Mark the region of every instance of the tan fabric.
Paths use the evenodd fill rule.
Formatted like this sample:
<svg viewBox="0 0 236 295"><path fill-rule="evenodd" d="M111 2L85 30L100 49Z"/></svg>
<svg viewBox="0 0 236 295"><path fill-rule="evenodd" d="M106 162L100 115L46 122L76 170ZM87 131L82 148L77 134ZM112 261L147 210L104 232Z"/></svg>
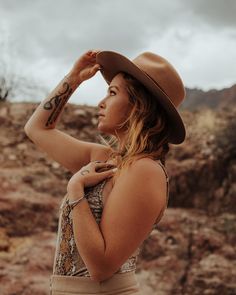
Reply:
<svg viewBox="0 0 236 295"><path fill-rule="evenodd" d="M75 295L90 294L98 294L115 295L124 294L129 295L127 294L143 295L140 291L140 286L137 280L134 271L121 274L115 274L110 278L106 280L101 282L97 282L92 280L88 277L64 276L52 275L50 279L50 295L67 295L71 294Z"/></svg>

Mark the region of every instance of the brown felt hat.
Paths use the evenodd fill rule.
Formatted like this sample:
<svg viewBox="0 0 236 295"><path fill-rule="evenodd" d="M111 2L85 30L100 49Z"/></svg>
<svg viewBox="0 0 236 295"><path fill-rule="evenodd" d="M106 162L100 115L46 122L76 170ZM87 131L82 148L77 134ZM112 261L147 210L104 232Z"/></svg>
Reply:
<svg viewBox="0 0 236 295"><path fill-rule="evenodd" d="M185 89L182 80L174 67L164 58L151 52L144 52L131 61L123 55L113 51L100 51L97 55L96 62L102 66L101 73L109 85L112 80L120 71L125 72L131 75L139 81L151 92L166 111L171 128L171 133L169 137L169 142L175 144L179 144L184 141L186 134L185 126L179 113L176 108L181 104L185 97Z"/></svg>

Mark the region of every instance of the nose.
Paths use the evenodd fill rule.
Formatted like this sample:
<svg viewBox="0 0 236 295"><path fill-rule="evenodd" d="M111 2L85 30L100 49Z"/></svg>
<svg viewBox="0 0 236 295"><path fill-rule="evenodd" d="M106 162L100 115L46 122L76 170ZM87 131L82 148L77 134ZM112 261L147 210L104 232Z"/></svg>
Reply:
<svg viewBox="0 0 236 295"><path fill-rule="evenodd" d="M98 107L99 108L104 108L104 99L103 99L99 102Z"/></svg>

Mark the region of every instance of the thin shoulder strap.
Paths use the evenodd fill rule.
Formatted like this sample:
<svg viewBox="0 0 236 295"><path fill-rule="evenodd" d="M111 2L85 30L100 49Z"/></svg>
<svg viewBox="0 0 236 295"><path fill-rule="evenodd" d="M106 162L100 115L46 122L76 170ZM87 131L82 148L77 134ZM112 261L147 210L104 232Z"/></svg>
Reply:
<svg viewBox="0 0 236 295"><path fill-rule="evenodd" d="M166 176L167 186L167 194L166 207L168 206L169 198L169 178L166 168L159 159L157 162L163 169Z"/></svg>
<svg viewBox="0 0 236 295"><path fill-rule="evenodd" d="M157 161L163 169L165 173L167 180L168 181L169 181L169 177L165 166L164 166L160 160Z"/></svg>

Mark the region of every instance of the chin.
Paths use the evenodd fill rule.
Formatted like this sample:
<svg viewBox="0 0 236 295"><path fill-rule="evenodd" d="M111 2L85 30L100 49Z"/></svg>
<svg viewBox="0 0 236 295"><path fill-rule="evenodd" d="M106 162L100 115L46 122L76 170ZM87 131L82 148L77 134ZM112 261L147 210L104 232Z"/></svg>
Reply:
<svg viewBox="0 0 236 295"><path fill-rule="evenodd" d="M101 126L103 125L98 124L97 129L98 131L108 135L114 135L115 136L116 135L114 131L114 129L108 128L105 126Z"/></svg>
<svg viewBox="0 0 236 295"><path fill-rule="evenodd" d="M99 124L98 123L97 130L99 131L106 134L111 134L110 131L110 129L106 128L106 127Z"/></svg>

